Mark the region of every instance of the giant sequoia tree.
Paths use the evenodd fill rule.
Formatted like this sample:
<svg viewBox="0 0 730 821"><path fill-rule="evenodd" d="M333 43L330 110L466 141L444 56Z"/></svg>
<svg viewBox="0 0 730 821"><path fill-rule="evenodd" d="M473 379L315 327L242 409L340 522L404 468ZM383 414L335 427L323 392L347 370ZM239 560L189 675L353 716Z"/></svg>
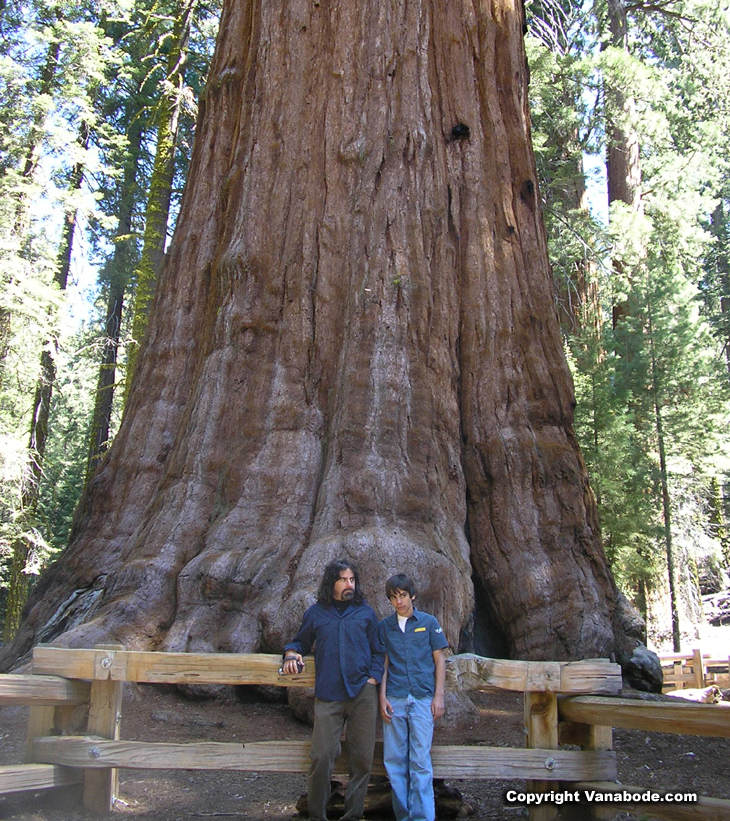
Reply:
<svg viewBox="0 0 730 821"><path fill-rule="evenodd" d="M359 563L372 604L383 610L382 581L395 569L414 573L421 603L439 616L454 647L473 631L475 585L478 620L485 611L515 656L534 659L619 654L636 643L639 621L617 592L602 551L593 500L572 428L573 394L556 318L529 131L522 12L516 0L226 0L181 213L160 281L123 424L77 513L72 545L36 588L12 653L22 652L34 638L87 646L103 640L163 650L278 650L302 616L327 560L345 554Z"/></svg>

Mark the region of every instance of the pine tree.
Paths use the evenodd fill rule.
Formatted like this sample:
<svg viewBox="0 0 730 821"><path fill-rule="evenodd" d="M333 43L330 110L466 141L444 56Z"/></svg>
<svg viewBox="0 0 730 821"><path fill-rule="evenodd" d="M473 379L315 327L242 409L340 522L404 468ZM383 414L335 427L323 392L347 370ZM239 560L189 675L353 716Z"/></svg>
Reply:
<svg viewBox="0 0 730 821"><path fill-rule="evenodd" d="M630 315L617 327L617 350L621 352L621 365L617 372L621 387L628 397L634 426L642 451L653 460L654 496L661 505L661 520L671 603L673 644L679 651L681 631L680 618L678 564L673 535L673 518L677 505L674 496L678 483L692 483L697 489L707 488L715 470L714 456L727 447L726 427L723 423L727 413L726 381L721 373L717 347L699 311L698 290L685 275L697 256L684 253L680 232L655 215L653 232L646 245L649 255L641 278L635 277L627 302Z"/></svg>

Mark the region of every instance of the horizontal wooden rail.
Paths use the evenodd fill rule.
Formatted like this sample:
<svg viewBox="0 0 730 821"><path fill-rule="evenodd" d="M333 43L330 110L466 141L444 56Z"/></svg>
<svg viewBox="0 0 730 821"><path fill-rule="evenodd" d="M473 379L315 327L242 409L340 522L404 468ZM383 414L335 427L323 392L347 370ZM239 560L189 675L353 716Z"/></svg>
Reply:
<svg viewBox="0 0 730 821"><path fill-rule="evenodd" d="M435 778L512 779L532 779L548 781L583 779L575 774L580 770L593 772L585 780L606 778L598 772L614 772L608 779L617 777L616 753L612 751L576 751L553 749L532 749L466 746L436 746L431 749Z"/></svg>
<svg viewBox="0 0 730 821"><path fill-rule="evenodd" d="M38 645L33 653L33 670L38 673L59 675L75 679L125 681L179 684L242 684L310 687L314 686L314 660L308 656L303 674L280 677L281 656L266 654L208 654L145 652L102 650L78 650ZM621 688L621 668L603 659L574 662L533 662L483 658L470 654L451 656L447 664L447 678L452 689L463 690L488 687L524 692L587 693L609 694L618 693Z"/></svg>
<svg viewBox="0 0 730 821"><path fill-rule="evenodd" d="M669 664L680 661L687 661L692 662L695 657L695 653L679 653L675 654L659 654L660 663L665 667ZM715 666L728 666L728 656L714 656L709 653L702 653L701 656L703 664L709 664Z"/></svg>
<svg viewBox="0 0 730 821"><path fill-rule="evenodd" d="M89 702L90 684L80 681L73 681L57 676L2 674L0 678L0 705L37 705L41 706L64 705L75 705Z"/></svg>
<svg viewBox="0 0 730 821"><path fill-rule="evenodd" d="M447 661L447 681L449 689L463 691L494 688L523 692L546 692L572 694L618 694L622 687L621 667L604 659L587 660L572 662L534 662L486 658L472 654L452 655Z"/></svg>
<svg viewBox="0 0 730 821"><path fill-rule="evenodd" d="M718 681L726 680L730 677L727 672L710 668L706 668L699 682L693 671L689 672L680 672L678 673L671 668L664 668L663 673L665 682L685 682L689 683L693 686L702 687ZM687 668L682 668L683 671L687 671Z"/></svg>
<svg viewBox="0 0 730 821"><path fill-rule="evenodd" d="M83 780L83 773L78 770L50 764L39 764L12 765L0 766L0 795L31 790L39 790L76 784L80 784Z"/></svg>
<svg viewBox="0 0 730 821"><path fill-rule="evenodd" d="M41 737L34 741L34 754L37 760L49 763L63 762L65 766L91 768L251 770L261 772L291 772L306 773L310 765L310 741L280 741L254 742L250 744L207 742L181 744L175 743L151 743L135 741L114 741L84 736ZM604 780L617 777L616 757L613 751L578 751L479 747L471 746L436 746L431 749L435 778L446 778L570 780ZM382 761L382 743L376 746L373 775L385 775ZM334 768L337 773L347 774L347 759L344 751Z"/></svg>
<svg viewBox="0 0 730 821"><path fill-rule="evenodd" d="M730 800L703 797L699 796L697 802L683 804L670 802L653 803L613 801L602 804L595 801L592 806L604 806L616 812L620 811L641 814L641 817L663 819L667 821L730 821ZM622 784L593 782L594 783L578 783L570 786L588 794L601 793L605 796L626 792L642 794L651 793L661 796L667 795L668 791ZM678 793L679 789L670 792Z"/></svg>
<svg viewBox="0 0 730 821"><path fill-rule="evenodd" d="M197 653L173 653L96 649L70 649L39 645L33 651L33 672L64 676L72 679L126 681L142 683L181 684L273 685L307 687L314 687L314 659L308 656L303 674L282 677L278 673L282 660L280 655L267 654Z"/></svg>
<svg viewBox="0 0 730 821"><path fill-rule="evenodd" d="M695 703L651 702L629 699L578 696L564 698L559 701L558 710L561 719L579 723L659 732L730 738L730 711L712 704Z"/></svg>

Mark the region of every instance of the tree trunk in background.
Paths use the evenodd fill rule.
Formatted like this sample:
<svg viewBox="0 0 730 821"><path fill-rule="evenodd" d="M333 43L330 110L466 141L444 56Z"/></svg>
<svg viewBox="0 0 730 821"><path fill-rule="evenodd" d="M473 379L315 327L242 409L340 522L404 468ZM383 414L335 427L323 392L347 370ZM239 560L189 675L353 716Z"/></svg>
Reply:
<svg viewBox="0 0 730 821"><path fill-rule="evenodd" d="M609 203L616 201L624 202L638 212L641 207L641 171L638 136L633 126L635 107L635 100L626 89L606 88L607 106L612 112L607 129L607 164ZM610 38L610 46L623 51L628 51L628 34L627 13L624 0L609 0L607 7Z"/></svg>
<svg viewBox="0 0 730 821"><path fill-rule="evenodd" d="M116 380L116 370L123 314L124 299L128 278L121 276L122 271L118 271L110 278L106 307L104 327L105 336L101 353L98 378L91 424L85 481L87 485L102 456L106 452L108 444Z"/></svg>
<svg viewBox="0 0 730 821"><path fill-rule="evenodd" d="M720 317L716 324L720 331L723 342L723 350L728 371L730 375L730 255L728 222L730 218L725 205L725 199L721 196L711 216L710 231L716 242L716 254L715 265L716 287L719 292L719 303ZM712 495L711 506L713 523L717 523L719 527L718 536L721 542L726 563L730 567L730 540L724 514L726 508L724 501L728 494L728 482L723 482Z"/></svg>
<svg viewBox="0 0 730 821"><path fill-rule="evenodd" d="M723 493L724 489L718 477L713 477L710 482L710 489L708 495L709 521L712 533L722 546L722 553L726 565L730 566L730 541L728 538L728 530L726 516L726 507L724 503Z"/></svg>
<svg viewBox="0 0 730 821"><path fill-rule="evenodd" d="M91 425L85 482L87 486L103 454L107 450L115 389L117 358L120 340L124 298L136 256L134 244L131 238L134 197L137 180L143 129L134 112L128 112L132 121L127 136L129 141L123 177L119 184L119 220L113 254L107 265L108 291L104 329L105 337L101 355L95 402Z"/></svg>
<svg viewBox="0 0 730 821"><path fill-rule="evenodd" d="M573 393L556 318L529 131L521 5L511 0L468 2L349 0L227 0L180 216L163 272L122 427L77 513L72 545L36 588L12 655L26 650L34 639L89 646L110 641L159 650L276 651L290 638L311 601L326 561L346 555L360 565L367 596L383 616L388 610L382 582L396 570L413 574L421 607L438 615L453 648L468 646L474 619L473 573L513 657L559 659L629 653L640 633L640 619L618 594L602 551L593 499L572 429Z"/></svg>
<svg viewBox="0 0 730 821"><path fill-rule="evenodd" d="M710 226L710 231L716 242L716 252L715 265L717 281L716 285L720 295L720 308L721 318L718 324L722 332L724 353L728 369L730 372L730 258L728 246L728 215L726 211L724 198L720 198L712 214Z"/></svg>
<svg viewBox="0 0 730 821"><path fill-rule="evenodd" d="M576 256L570 269L566 269L565 276L557 282L557 292L556 296L559 322L565 333L571 335L578 334L582 329L596 340L600 339L602 326L602 311L598 286L595 256L590 253L585 253L581 257ZM574 162L576 171L570 176L574 184L562 191L564 206L571 210L589 213L589 207L582 156L574 150L579 144L576 134L572 145L565 145L564 163Z"/></svg>
<svg viewBox="0 0 730 821"><path fill-rule="evenodd" d="M175 167L175 156L185 84L185 75L192 17L196 0L185 0L181 3L170 38L170 47L164 84L155 121L157 132L156 147L145 212L145 227L141 257L135 273L135 293L132 320L132 343L129 347L125 385L125 399L128 398L136 366L139 347L144 338L156 285L164 260Z"/></svg>
<svg viewBox="0 0 730 821"><path fill-rule="evenodd" d="M661 488L665 554L666 555L673 643L673 652L681 653L681 635L679 613L679 598L680 586L672 534L671 501L669 487L669 477L667 465L666 446L662 408L660 396L658 365L655 350L656 343L652 318L652 306L648 304L648 338L650 349L650 374L655 431L660 460L659 476Z"/></svg>
<svg viewBox="0 0 730 821"><path fill-rule="evenodd" d="M624 88L610 87L605 88L607 115L606 136L607 140L606 159L609 204L616 202L626 203L636 214L642 212L641 187L641 168L639 139L633 124L635 116L635 100ZM628 52L628 31L626 6L624 0L607 0L610 46ZM613 306L613 327L625 314L627 305L623 302ZM620 261L614 261L614 270L618 276L626 275Z"/></svg>

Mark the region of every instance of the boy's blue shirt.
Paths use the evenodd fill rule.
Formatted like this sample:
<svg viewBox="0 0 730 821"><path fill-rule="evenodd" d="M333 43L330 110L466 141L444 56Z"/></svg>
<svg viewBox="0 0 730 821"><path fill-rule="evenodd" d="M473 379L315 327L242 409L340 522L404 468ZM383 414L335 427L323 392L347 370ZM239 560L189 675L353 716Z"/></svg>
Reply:
<svg viewBox="0 0 730 821"><path fill-rule="evenodd" d="M367 602L360 604L351 604L341 612L333 605L314 604L305 613L300 629L291 642L285 645L285 651L292 650L303 655L309 654L314 646L315 664L315 697L325 701L340 701L356 697L369 678L373 678L379 683L382 677L384 662L384 653L379 633L377 616Z"/></svg>
<svg viewBox="0 0 730 821"><path fill-rule="evenodd" d="M435 669L433 651L448 648L448 642L436 618L429 614L419 611L414 607L413 613L407 620L405 633L400 629L396 612L380 621L380 633L388 658L388 675L386 687L386 696L398 698L406 697L410 694L417 698L432 697L435 693Z"/></svg>

